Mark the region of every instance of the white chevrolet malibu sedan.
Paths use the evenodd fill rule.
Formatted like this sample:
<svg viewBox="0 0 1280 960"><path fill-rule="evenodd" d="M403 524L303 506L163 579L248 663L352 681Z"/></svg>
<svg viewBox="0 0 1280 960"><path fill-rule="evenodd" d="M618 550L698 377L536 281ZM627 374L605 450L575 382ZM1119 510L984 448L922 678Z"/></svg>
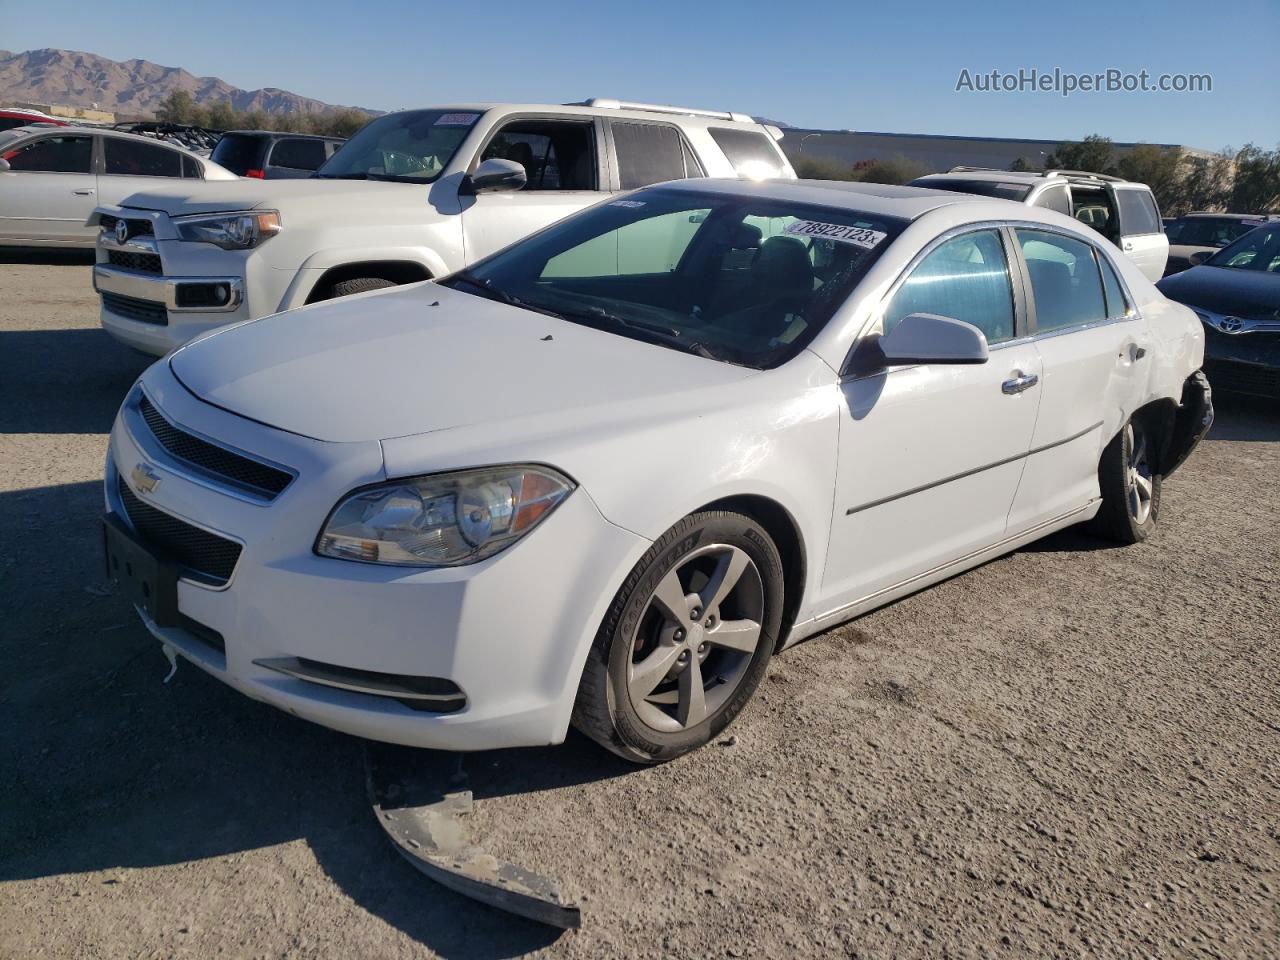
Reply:
<svg viewBox="0 0 1280 960"><path fill-rule="evenodd" d="M176 653L249 696L327 726L377 740L457 751L561 742L570 724L637 763L671 759L716 737L748 703L776 650L1055 531L1088 520L1099 534L1131 544L1149 536L1160 510L1161 481L1190 453L1212 420L1200 322L1188 308L1165 299L1109 241L1065 215L997 199L869 184L692 180L656 186L596 205L443 280L312 306L221 329L152 365L128 396L113 427L105 481L107 563L155 636Z"/></svg>

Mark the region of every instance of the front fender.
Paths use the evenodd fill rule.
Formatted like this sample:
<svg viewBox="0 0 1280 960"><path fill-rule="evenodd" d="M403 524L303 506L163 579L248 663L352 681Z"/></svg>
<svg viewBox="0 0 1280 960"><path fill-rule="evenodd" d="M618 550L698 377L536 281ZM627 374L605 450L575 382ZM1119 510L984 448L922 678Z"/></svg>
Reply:
<svg viewBox="0 0 1280 960"><path fill-rule="evenodd" d="M333 268L363 263L391 261L413 263L422 267L434 278L443 276L455 270L433 247L399 245L398 246L342 247L319 250L309 256L299 267L282 300L279 309L286 310L305 304L316 284L327 271Z"/></svg>

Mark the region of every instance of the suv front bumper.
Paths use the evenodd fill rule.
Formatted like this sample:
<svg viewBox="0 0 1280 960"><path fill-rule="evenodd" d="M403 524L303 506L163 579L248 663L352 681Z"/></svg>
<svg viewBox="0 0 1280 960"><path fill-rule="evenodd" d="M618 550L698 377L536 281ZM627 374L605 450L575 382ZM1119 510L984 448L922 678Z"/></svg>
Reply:
<svg viewBox="0 0 1280 960"><path fill-rule="evenodd" d="M127 344L145 352L162 355L209 329L238 320L244 300L244 281L238 277L178 277L146 274L99 263L94 266L93 285L102 299L102 323L107 332ZM207 292L218 293L216 306L193 306L189 305Z"/></svg>

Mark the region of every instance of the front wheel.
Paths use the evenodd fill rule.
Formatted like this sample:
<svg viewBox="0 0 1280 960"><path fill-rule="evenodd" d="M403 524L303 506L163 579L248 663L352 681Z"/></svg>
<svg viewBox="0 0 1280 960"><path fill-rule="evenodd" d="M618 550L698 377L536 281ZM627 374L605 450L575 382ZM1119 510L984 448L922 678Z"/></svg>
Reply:
<svg viewBox="0 0 1280 960"><path fill-rule="evenodd" d="M327 299L334 299L366 292L397 286L393 281L376 277L358 277L337 282L330 287Z"/></svg>
<svg viewBox="0 0 1280 960"><path fill-rule="evenodd" d="M1139 417L1130 420L1104 450L1099 467L1099 485L1103 503L1092 523L1092 530L1102 537L1126 544L1133 544L1146 540L1153 530L1159 513L1162 478L1155 470L1153 435Z"/></svg>
<svg viewBox="0 0 1280 960"><path fill-rule="evenodd" d="M608 749L635 763L654 763L669 760L700 747L726 728L751 698L764 673L776 643L782 617L783 573L777 548L764 530L749 517L727 512L707 512L690 515L660 538L633 569L609 608L589 654L574 709L573 725Z"/></svg>

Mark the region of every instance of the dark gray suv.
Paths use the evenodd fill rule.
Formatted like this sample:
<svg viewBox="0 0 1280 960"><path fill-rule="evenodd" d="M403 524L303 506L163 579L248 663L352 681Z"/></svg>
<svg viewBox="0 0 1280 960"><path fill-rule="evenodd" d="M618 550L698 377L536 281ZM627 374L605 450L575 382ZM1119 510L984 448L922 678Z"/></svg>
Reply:
<svg viewBox="0 0 1280 960"><path fill-rule="evenodd" d="M222 135L211 154L212 160L238 176L261 179L309 178L346 140L340 138L267 131L228 131Z"/></svg>

